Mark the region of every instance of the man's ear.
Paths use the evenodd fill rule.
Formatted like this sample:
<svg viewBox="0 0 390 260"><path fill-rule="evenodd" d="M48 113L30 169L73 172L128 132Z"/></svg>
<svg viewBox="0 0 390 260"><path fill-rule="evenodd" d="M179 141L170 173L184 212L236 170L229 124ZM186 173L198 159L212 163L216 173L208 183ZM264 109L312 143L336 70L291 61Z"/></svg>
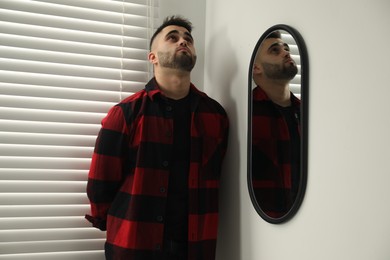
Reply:
<svg viewBox="0 0 390 260"><path fill-rule="evenodd" d="M153 52L149 52L148 57L149 62L152 64L156 64L157 62L157 55Z"/></svg>
<svg viewBox="0 0 390 260"><path fill-rule="evenodd" d="M254 63L253 68L253 74L261 74L262 73L262 69L258 64Z"/></svg>

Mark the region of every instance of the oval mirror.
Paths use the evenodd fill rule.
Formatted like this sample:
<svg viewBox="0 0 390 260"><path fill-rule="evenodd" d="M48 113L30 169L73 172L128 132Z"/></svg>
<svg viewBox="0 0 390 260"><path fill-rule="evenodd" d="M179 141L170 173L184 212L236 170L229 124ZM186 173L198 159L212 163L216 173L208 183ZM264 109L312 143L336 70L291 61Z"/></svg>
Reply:
<svg viewBox="0 0 390 260"><path fill-rule="evenodd" d="M259 39L254 49L250 62L248 82L249 87L248 134L248 186L251 199L255 209L264 220L275 224L287 221L296 213L302 202L305 192L307 179L308 133L308 58L306 48L302 37L295 29L287 25L280 24L269 28Z"/></svg>

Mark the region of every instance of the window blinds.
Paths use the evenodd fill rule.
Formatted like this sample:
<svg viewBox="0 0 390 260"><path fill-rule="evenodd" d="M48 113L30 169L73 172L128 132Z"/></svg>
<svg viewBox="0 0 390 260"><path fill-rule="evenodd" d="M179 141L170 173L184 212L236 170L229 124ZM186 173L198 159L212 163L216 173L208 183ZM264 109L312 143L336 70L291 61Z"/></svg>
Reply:
<svg viewBox="0 0 390 260"><path fill-rule="evenodd" d="M148 43L157 14L158 0L131 0L121 1L99 0L90 1L68 0L31 1L25 0L0 0L0 259L54 259L91 260L104 259L103 248L105 234L90 226L83 216L89 212L89 204L85 193L88 170L95 140L100 127L100 121L111 107L125 97L142 88L150 77L150 69L147 61Z"/></svg>
<svg viewBox="0 0 390 260"><path fill-rule="evenodd" d="M294 93L299 99L301 96L301 68L300 55L299 50L297 44L292 36L292 35L287 32L283 31L281 31L281 36L283 41L289 45L291 56L296 63L298 68L298 72L296 76L291 80L289 85L290 87L291 92Z"/></svg>

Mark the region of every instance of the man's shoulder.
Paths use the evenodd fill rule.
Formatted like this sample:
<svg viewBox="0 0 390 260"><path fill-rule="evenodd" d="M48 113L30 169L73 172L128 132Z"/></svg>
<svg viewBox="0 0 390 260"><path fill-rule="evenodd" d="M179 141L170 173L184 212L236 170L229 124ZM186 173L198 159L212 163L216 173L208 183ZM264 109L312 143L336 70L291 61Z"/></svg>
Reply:
<svg viewBox="0 0 390 260"><path fill-rule="evenodd" d="M147 94L148 93L144 90L146 89L142 89L138 91L123 99L119 104L126 104L138 101L138 100L142 100Z"/></svg>
<svg viewBox="0 0 390 260"><path fill-rule="evenodd" d="M125 98L114 106L115 107L121 110L125 118L127 118L127 119L136 117L139 113L141 109L142 105L147 99L147 92L143 89L136 92Z"/></svg>
<svg viewBox="0 0 390 260"><path fill-rule="evenodd" d="M199 90L195 87L194 86L190 89L192 89L193 94L199 97L199 108L204 112L211 112L223 114L224 114L225 116L226 112L224 108L218 101L213 98L209 96L204 92Z"/></svg>
<svg viewBox="0 0 390 260"><path fill-rule="evenodd" d="M224 108L218 101L204 93L205 94L201 96L200 101L200 109L204 110L202 111L205 112L210 112L217 113L225 115L226 113L225 109Z"/></svg>

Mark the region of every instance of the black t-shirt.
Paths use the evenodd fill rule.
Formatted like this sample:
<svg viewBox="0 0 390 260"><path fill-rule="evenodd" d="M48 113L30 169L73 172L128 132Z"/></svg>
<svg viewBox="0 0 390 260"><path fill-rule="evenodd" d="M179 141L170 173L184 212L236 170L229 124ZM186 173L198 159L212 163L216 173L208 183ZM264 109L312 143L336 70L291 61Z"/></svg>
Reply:
<svg viewBox="0 0 390 260"><path fill-rule="evenodd" d="M168 99L173 108L174 123L173 124L174 129L173 136L173 154L172 163L169 180L168 194L166 212L164 238L177 241L188 241L188 178L190 159L190 131L191 123L190 100L190 94L187 97L177 100Z"/></svg>

